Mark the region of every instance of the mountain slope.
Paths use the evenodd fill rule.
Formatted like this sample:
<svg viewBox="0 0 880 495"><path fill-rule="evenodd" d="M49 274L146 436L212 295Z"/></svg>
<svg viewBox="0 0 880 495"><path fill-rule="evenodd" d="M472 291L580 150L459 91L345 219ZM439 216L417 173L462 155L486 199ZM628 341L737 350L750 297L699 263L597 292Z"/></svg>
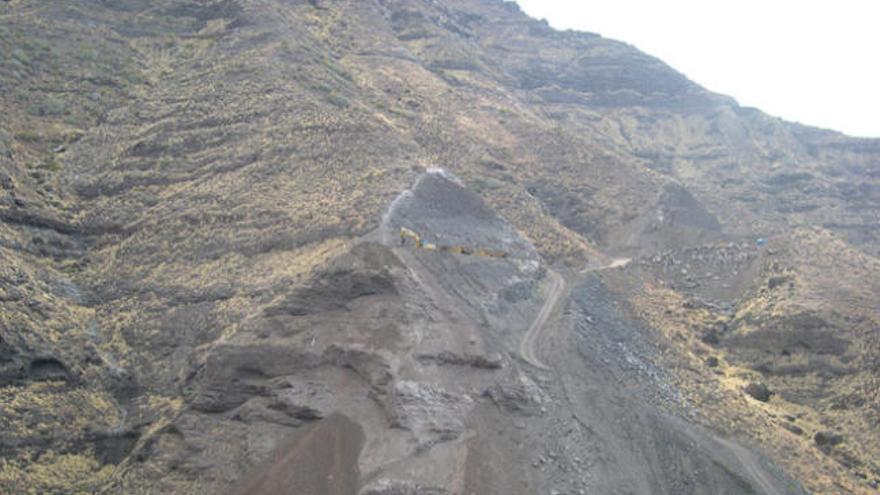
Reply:
<svg viewBox="0 0 880 495"><path fill-rule="evenodd" d="M1 484L13 491L94 491L213 493L263 464L276 445L309 445L308 438L361 428L368 434L358 461L363 494L480 487L479 494L608 488L645 493L653 483L672 493L719 493L724 489L788 493L789 479L742 445L753 445L814 493L869 493L878 482L876 423L876 283L852 284L860 290L826 290L838 272L877 281L880 143L783 122L704 90L651 56L593 34L555 31L500 0L295 1L207 0L49 3L20 0L0 4L0 101L6 117L0 124L0 202L3 304L0 351ZM815 325L796 323L805 305L833 324L835 359L844 359L847 406L844 414L832 399L798 400L810 386L826 391L827 364L810 349L785 358L807 362L797 379L767 364L764 341L747 337L755 327L815 336ZM776 442L783 431L764 404L745 398L740 385L753 378L768 381L780 412L796 407L818 429L867 439L859 448L813 440ZM541 309L549 266L566 273L567 285L551 336L534 351L553 371L545 373L517 360L520 338ZM517 452L547 425L546 450L556 456L567 434L554 420L579 413L591 419L577 427L591 452L536 459ZM429 205L401 218L388 213L396 198L436 167L452 172L462 185L414 196ZM591 335L589 299L594 296L622 306ZM398 245L398 226L414 229L438 249L432 253ZM585 274L616 256L635 257L632 268ZM594 376L602 386L562 399L578 376ZM609 426L623 404L636 408L631 427ZM662 465L664 442L695 464ZM621 327L638 353L628 355L607 331ZM709 351L726 366L723 376L702 361ZM792 267L774 266L767 250L781 250ZM728 329L711 345L699 340L720 325ZM623 372L588 364L607 355ZM579 354L554 342L583 338ZM626 475L631 464L650 465L651 473ZM629 381L634 389L617 394L605 389ZM661 437L634 441L655 426ZM503 251L500 259L462 254ZM779 276L799 280L788 293ZM448 466L433 478L423 466Z"/></svg>

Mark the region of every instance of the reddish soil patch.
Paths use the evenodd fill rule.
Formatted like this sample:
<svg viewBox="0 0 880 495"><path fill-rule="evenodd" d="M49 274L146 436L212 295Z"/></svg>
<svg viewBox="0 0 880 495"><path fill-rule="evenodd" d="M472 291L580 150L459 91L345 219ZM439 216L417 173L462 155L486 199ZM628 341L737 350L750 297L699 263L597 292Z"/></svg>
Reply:
<svg viewBox="0 0 880 495"><path fill-rule="evenodd" d="M364 434L360 425L340 414L334 414L309 426L304 432L274 451L270 457L256 466L229 491L226 495L355 495L360 487L360 475L358 467L358 460L364 441Z"/></svg>

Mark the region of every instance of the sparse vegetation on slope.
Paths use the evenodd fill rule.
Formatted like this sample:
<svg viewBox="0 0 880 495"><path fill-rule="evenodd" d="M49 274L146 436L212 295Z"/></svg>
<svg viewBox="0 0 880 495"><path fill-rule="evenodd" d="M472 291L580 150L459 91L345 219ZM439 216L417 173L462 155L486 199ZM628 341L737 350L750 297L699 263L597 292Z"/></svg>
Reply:
<svg viewBox="0 0 880 495"><path fill-rule="evenodd" d="M555 31L502 0L265 0L129 0L117 2L18 0L0 5L0 362L0 492L218 493L267 457L276 442L337 409L391 440L369 439L364 472L380 472L384 461L422 454L443 472L462 453L486 456L444 479L371 481L369 491L440 488L446 483L529 493L569 483L578 469L604 481L619 479L580 453L560 477L519 453L518 445L539 445L534 424L570 416L578 399L547 412L556 387L513 360L520 335L541 305L538 285L548 264L575 274L620 255L636 259L620 273L602 275L621 304L652 328L670 358L651 365L669 369L699 422L763 447L815 492L869 493L878 484L877 383L878 143L789 124L706 91L651 56L594 34ZM434 166L453 172L512 233L531 261L461 258L452 253L396 253L373 238L391 201ZM716 488L744 475L721 455ZM772 394L765 403L744 395L751 382L764 384ZM613 449L579 425L581 446ZM417 458L390 467L395 477L414 472ZM489 438L506 443L496 469ZM455 388L462 382L486 392L472 396ZM508 485L497 473L504 468L518 473ZM483 358L499 367L463 366ZM463 356L445 361L416 356Z"/></svg>

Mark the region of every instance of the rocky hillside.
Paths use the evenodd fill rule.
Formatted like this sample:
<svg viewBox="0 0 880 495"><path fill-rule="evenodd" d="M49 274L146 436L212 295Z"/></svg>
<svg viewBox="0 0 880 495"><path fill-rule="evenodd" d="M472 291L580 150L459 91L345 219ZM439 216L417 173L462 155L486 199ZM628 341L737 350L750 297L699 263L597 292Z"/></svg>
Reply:
<svg viewBox="0 0 880 495"><path fill-rule="evenodd" d="M15 0L0 2L0 333L0 493L305 493L309 494L606 493L875 493L880 483L880 260L880 142L784 122L704 89L654 58L596 34L556 31L503 0ZM423 238L399 237L401 226Z"/></svg>

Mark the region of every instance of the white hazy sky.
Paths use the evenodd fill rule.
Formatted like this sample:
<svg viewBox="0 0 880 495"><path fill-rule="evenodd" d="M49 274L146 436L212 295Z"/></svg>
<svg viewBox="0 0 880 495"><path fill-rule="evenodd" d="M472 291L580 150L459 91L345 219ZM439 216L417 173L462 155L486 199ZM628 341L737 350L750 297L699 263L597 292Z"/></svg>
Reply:
<svg viewBox="0 0 880 495"><path fill-rule="evenodd" d="M629 43L659 58L709 90L732 96L745 106L752 106L785 119L840 131L855 136L880 137L880 3L876 0L747 0L730 1L689 0L517 0L522 9L534 18L546 18L555 28L584 30Z"/></svg>

